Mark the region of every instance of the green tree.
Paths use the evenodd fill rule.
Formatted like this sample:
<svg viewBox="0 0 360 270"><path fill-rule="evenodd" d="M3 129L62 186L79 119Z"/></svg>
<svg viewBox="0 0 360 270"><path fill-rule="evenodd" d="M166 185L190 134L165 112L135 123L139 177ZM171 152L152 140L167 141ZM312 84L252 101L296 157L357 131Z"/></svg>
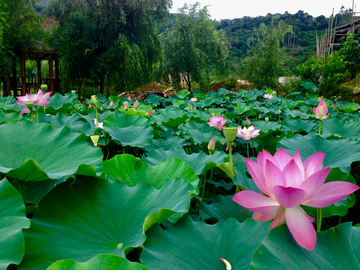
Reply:
<svg viewBox="0 0 360 270"><path fill-rule="evenodd" d="M258 29L254 29L252 37L248 39L248 44L250 48L249 55L244 62L244 68L246 79L254 83L255 87L259 89L266 87L271 87L275 88L278 84L278 80L279 76L284 75L285 70L284 66L285 56L280 44L283 43L285 35L292 31L292 27L281 21L275 24L274 19L268 27L262 23Z"/></svg>
<svg viewBox="0 0 360 270"><path fill-rule="evenodd" d="M137 87L152 80L155 69L161 61L161 43L156 33L155 22L165 16L172 1L168 0L52 0L51 4L52 14L60 22L56 31L56 46L63 54L63 65L67 72L67 76L79 87L84 80L89 80L95 85L100 86L100 92L104 93L105 82L116 82L117 87L123 90L132 90Z"/></svg>
<svg viewBox="0 0 360 270"><path fill-rule="evenodd" d="M206 7L201 9L199 3L195 3L194 5L184 6L176 18L173 27L169 31L165 33L164 43L165 51L165 70L170 73L174 81L180 83L180 76L183 75L188 87L191 92L192 81L198 82L203 90L210 84L212 75L221 75L225 72L225 61L228 54L227 40L224 31L219 31L215 29L216 23L211 20Z"/></svg>
<svg viewBox="0 0 360 270"><path fill-rule="evenodd" d="M11 84L10 80L11 74L16 78L16 63L18 60L20 51L26 49L31 42L40 38L41 34L41 16L34 10L35 0L2 0L0 3L0 32L2 32L0 39L0 69L2 80L4 87L4 95L10 95Z"/></svg>

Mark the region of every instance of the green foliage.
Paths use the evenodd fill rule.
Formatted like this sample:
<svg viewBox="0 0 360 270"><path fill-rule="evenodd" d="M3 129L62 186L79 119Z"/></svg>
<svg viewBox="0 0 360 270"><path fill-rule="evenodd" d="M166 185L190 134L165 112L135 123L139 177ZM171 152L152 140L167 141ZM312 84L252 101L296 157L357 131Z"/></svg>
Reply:
<svg viewBox="0 0 360 270"><path fill-rule="evenodd" d="M349 73L346 69L346 65L347 63L342 55L337 53L332 53L334 54L329 55L325 61L323 57L317 58L314 56L304 63L298 67L298 72L302 80L302 82L307 81L312 83L316 85L319 90L319 94L328 97L334 96L338 93L340 84L344 82Z"/></svg>
<svg viewBox="0 0 360 270"><path fill-rule="evenodd" d="M211 20L206 7L200 10L200 4L197 3L189 7L186 5L180 10L180 14L176 17L174 25L169 31L165 33L164 43L165 47L165 72L170 73L174 81L179 84L182 74L188 86L189 91L191 91L191 81L198 82L203 90L210 84L212 74L220 75L225 73L225 60L228 53L227 46L227 42L224 31L219 31L215 29L215 23Z"/></svg>
<svg viewBox="0 0 360 270"><path fill-rule="evenodd" d="M359 31L356 35L350 32L347 36L346 39L344 37L341 41L341 45L340 52L344 57L344 60L349 62L349 65L351 73L355 75L359 71L360 67L360 42L359 44L360 38L360 33Z"/></svg>
<svg viewBox="0 0 360 270"><path fill-rule="evenodd" d="M266 87L270 87L275 88L278 83L278 77L284 74L285 71L284 66L284 55L283 51L280 47L280 44L283 40L286 34L292 32L291 27L280 20L276 25L274 19L268 27L262 23L258 29L254 29L252 37L248 39L248 44L250 48L250 55L245 59L244 66L246 79L254 83L255 87L259 89Z"/></svg>
<svg viewBox="0 0 360 270"><path fill-rule="evenodd" d="M161 43L156 33L155 22L163 17L171 1L166 0L122 1L105 1L79 0L73 1L53 0L52 5L53 15L59 22L59 26L56 30L54 36L56 40L54 45L63 53L63 64L66 71L66 75L70 83L79 89L86 82L100 87L100 92L103 94L105 83L111 83L116 87L126 90L131 90L152 80L156 69L161 61Z"/></svg>

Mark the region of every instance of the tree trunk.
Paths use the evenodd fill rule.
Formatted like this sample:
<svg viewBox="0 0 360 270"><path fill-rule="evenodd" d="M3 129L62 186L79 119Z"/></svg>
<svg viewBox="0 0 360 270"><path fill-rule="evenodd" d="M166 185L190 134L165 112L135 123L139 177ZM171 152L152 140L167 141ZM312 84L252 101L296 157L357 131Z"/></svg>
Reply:
<svg viewBox="0 0 360 270"><path fill-rule="evenodd" d="M102 77L101 75L100 82L100 93L103 94L104 94L104 90L105 80L105 75L103 75Z"/></svg>
<svg viewBox="0 0 360 270"><path fill-rule="evenodd" d="M189 93L190 91L192 93L191 89L191 85L190 74L191 73L187 72L187 81Z"/></svg>

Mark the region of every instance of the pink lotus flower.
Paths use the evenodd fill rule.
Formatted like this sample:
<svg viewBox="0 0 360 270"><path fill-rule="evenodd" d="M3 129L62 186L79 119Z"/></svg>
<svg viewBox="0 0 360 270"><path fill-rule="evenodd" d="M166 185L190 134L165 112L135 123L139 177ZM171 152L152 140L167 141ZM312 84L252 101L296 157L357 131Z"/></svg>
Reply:
<svg viewBox="0 0 360 270"><path fill-rule="evenodd" d="M151 110L149 110L148 113L149 115L153 115L153 111Z"/></svg>
<svg viewBox="0 0 360 270"><path fill-rule="evenodd" d="M164 94L164 97L167 97L167 94Z"/></svg>
<svg viewBox="0 0 360 270"><path fill-rule="evenodd" d="M272 94L265 94L263 97L267 99L272 100L273 97Z"/></svg>
<svg viewBox="0 0 360 270"><path fill-rule="evenodd" d="M42 93L44 92L40 89L39 89L37 94L26 94L25 96L21 96L17 97L18 101L16 103L22 106L27 106L24 104L28 101L33 101L35 106L37 105L42 106L46 106L51 103L48 99L51 93L52 92L48 92L45 94ZM21 114L30 112L31 111L27 108L25 108L19 113Z"/></svg>
<svg viewBox="0 0 360 270"><path fill-rule="evenodd" d="M300 205L304 205L312 207L320 208L328 206L344 198L359 189L357 185L342 181L335 181L324 184L326 178L330 170L330 167L322 169L325 154L318 152L310 156L303 162L298 150L297 150L292 158L284 149L279 148L274 157L265 150L257 156L257 163L247 158L245 158L248 169L255 183L264 195L248 190L237 193L233 198L234 201L248 209L254 211L253 218L258 221L266 221L273 220L269 228L271 229L284 223L285 219L288 227L296 242L304 248L311 250L316 246L316 233L312 223L315 219L307 214Z"/></svg>
<svg viewBox="0 0 360 270"><path fill-rule="evenodd" d="M277 93L278 92L273 90L273 92L272 90L273 94L275 94L276 96Z"/></svg>
<svg viewBox="0 0 360 270"><path fill-rule="evenodd" d="M209 141L208 148L209 151L214 151L215 149L216 143L214 137Z"/></svg>
<svg viewBox="0 0 360 270"><path fill-rule="evenodd" d="M222 116L213 116L209 118L210 122L206 122L211 126L216 127L216 130L217 128L220 132L224 127L225 129L225 123L229 120L224 120Z"/></svg>
<svg viewBox="0 0 360 270"><path fill-rule="evenodd" d="M250 126L249 128L244 127L243 129L240 127L238 127L238 131L236 136L243 139L244 140L249 140L253 138L255 138L261 134L258 133L262 130L258 129L256 131L254 126Z"/></svg>
<svg viewBox="0 0 360 270"><path fill-rule="evenodd" d="M196 97L195 98L191 98L190 101L195 102L197 102L198 101Z"/></svg>
<svg viewBox="0 0 360 270"><path fill-rule="evenodd" d="M109 105L110 106L114 107L113 106L115 105L113 100L112 99Z"/></svg>
<svg viewBox="0 0 360 270"><path fill-rule="evenodd" d="M321 99L321 100L317 107L315 108L314 106L313 111L316 119L322 120L327 119L330 115L330 113L328 113L328 108L326 103L324 99Z"/></svg>
<svg viewBox="0 0 360 270"><path fill-rule="evenodd" d="M131 100L131 96L129 94L128 99L129 100Z"/></svg>

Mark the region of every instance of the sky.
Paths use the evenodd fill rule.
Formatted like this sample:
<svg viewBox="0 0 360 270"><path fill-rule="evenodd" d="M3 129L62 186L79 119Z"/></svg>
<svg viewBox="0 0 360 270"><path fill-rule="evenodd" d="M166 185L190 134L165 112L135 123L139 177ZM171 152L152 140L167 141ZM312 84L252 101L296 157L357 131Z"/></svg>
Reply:
<svg viewBox="0 0 360 270"><path fill-rule="evenodd" d="M189 5L197 2L201 3L201 7L208 6L208 10L211 18L216 20L240 18L246 16L254 17L261 16L266 16L267 12L272 14L279 13L283 14L287 11L292 14L296 14L300 9L315 17L322 15L329 17L332 13L334 7L334 13L337 14L342 6L346 8L352 8L353 0L273 0L196 0L173 0L173 7L170 12L175 14L179 8L183 7L185 3ZM360 0L354 0L355 11L360 11L360 6L356 9L356 4L360 4Z"/></svg>

